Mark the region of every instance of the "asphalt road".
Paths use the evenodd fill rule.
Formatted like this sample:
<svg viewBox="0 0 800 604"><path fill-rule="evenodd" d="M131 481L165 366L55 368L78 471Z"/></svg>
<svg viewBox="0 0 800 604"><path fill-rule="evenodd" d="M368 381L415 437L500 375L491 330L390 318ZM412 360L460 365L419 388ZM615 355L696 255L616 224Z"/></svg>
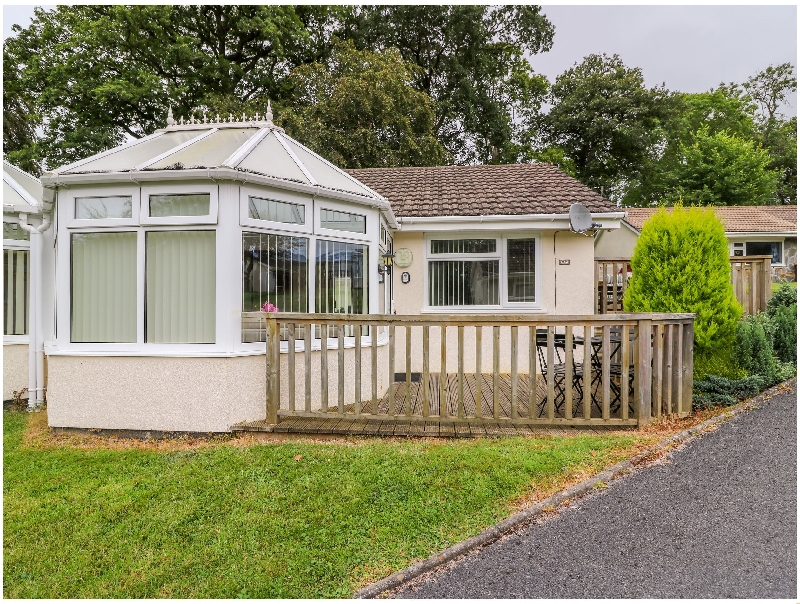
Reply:
<svg viewBox="0 0 800 604"><path fill-rule="evenodd" d="M398 597L447 598L797 598L797 397L796 384L790 389L720 425L715 431L693 438L662 462L637 470L582 499L550 519L540 520L476 553L417 580L394 595Z"/></svg>

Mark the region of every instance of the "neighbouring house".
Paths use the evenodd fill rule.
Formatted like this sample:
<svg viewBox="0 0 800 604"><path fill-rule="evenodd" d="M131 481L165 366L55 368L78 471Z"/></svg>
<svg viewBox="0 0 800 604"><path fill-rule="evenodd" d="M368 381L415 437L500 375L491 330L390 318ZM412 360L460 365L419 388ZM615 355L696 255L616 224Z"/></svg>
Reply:
<svg viewBox="0 0 800 604"><path fill-rule="evenodd" d="M263 419L266 399L264 326L241 315L269 305L287 313L406 314L593 314L593 237L571 231L568 211L575 202L588 207L596 229L618 229L625 214L607 200L549 164L355 170L344 172L285 134L268 113L264 117L175 123L170 112L166 127L146 137L43 174L44 199L54 201L53 228L36 235L43 245L41 273L44 277L42 327L47 363L47 401L50 426L64 427L203 432L224 432L236 423ZM370 345L373 336L383 363L389 339L388 328L345 333L338 351L336 334L314 325L306 334L301 326L291 335L298 351L309 341L310 405L319 409L322 384L335 394L338 383L355 381L353 347ZM339 353L340 373L322 376L319 367ZM390 378L382 373L376 387L385 393ZM287 352L287 334L281 331L281 352Z"/></svg>
<svg viewBox="0 0 800 604"><path fill-rule="evenodd" d="M731 256L772 255L772 280L776 282L785 281L795 282L797 278L797 206L714 206L714 212L724 224ZM595 239L595 255L599 258L630 258L644 224L659 208L626 208L627 215L621 228L612 232L599 231Z"/></svg>
<svg viewBox="0 0 800 604"><path fill-rule="evenodd" d="M36 178L4 160L3 165L3 247L4 269L3 281L4 293L3 326L3 400L9 400L16 394L22 398L28 398L29 378L29 358L30 354L29 337L30 310L29 297L31 285L30 257L31 251L30 232L23 226L29 223L38 226L41 222L42 185Z"/></svg>

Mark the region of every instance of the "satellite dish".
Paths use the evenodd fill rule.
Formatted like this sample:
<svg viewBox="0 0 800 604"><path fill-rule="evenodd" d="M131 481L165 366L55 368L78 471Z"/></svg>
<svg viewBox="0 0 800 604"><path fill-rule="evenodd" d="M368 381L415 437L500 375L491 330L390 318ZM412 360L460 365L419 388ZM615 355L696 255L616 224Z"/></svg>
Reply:
<svg viewBox="0 0 800 604"><path fill-rule="evenodd" d="M575 203L570 206L569 214L570 224L570 228L573 232L584 233L594 227L599 227L600 225L592 221L591 213L589 211L583 204Z"/></svg>

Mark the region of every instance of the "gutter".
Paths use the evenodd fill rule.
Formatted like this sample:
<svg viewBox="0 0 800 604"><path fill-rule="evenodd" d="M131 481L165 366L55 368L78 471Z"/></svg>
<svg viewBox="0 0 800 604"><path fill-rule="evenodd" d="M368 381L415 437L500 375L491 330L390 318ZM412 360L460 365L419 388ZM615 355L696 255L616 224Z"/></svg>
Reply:
<svg viewBox="0 0 800 604"><path fill-rule="evenodd" d="M226 180L267 185L313 195L324 195L334 199L346 201L381 210L387 222L392 229L399 229L400 227L388 200L382 196L372 198L320 186L316 186L223 167L211 168L176 170L143 170L120 172L103 172L79 174L63 174L59 172L51 172L43 174L41 180L44 187L51 188L62 186L74 186L86 184L111 183L149 182L171 180Z"/></svg>
<svg viewBox="0 0 800 604"><path fill-rule="evenodd" d="M516 223L523 222L535 224L529 225L541 228L543 222L549 222L551 228L569 228L570 221L567 213L559 214L527 214L505 215L455 216L448 216L418 217L410 216L397 218L402 230L411 231L422 231L433 227L450 228L457 225L488 225L502 223ZM623 212L597 212L591 214L592 219L601 222L601 229L617 229L627 214Z"/></svg>

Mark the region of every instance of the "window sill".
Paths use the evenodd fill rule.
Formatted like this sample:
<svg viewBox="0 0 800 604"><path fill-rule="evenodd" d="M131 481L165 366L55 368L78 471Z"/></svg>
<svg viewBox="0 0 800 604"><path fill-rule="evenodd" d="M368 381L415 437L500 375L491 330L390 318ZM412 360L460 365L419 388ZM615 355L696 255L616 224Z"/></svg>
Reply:
<svg viewBox="0 0 800 604"><path fill-rule="evenodd" d="M494 306L492 307L426 307L421 310L421 314L521 314L546 314L547 310L540 307L520 306L511 307L507 306Z"/></svg>

